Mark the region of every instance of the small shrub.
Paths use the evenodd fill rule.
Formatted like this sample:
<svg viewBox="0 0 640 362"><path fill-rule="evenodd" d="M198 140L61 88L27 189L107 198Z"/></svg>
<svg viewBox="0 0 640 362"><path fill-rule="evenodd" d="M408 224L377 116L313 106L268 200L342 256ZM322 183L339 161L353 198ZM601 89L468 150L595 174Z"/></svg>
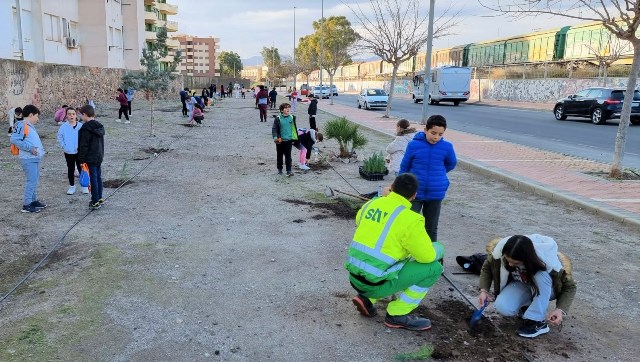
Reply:
<svg viewBox="0 0 640 362"><path fill-rule="evenodd" d="M376 152L364 161L363 168L365 172L370 173L386 173L386 161L382 153Z"/></svg>
<svg viewBox="0 0 640 362"><path fill-rule="evenodd" d="M353 151L366 145L367 140L358 130L359 126L350 121L344 117L340 117L327 122L324 128L324 136L328 139L334 139L339 143L340 151L340 157L349 157Z"/></svg>

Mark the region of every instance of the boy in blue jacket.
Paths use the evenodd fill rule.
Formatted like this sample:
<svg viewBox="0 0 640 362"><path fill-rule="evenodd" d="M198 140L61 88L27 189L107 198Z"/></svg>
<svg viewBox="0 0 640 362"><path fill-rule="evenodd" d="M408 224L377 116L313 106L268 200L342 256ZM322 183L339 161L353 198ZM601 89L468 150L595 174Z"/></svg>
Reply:
<svg viewBox="0 0 640 362"><path fill-rule="evenodd" d="M455 168L457 161L452 144L443 138L447 126L445 118L439 114L428 117L424 132L418 132L411 142L407 146L398 174L409 172L414 174L418 178L419 186L416 199L412 202L412 210L423 214L425 219L425 228L432 242L438 241L437 232L441 205L449 185L447 173Z"/></svg>

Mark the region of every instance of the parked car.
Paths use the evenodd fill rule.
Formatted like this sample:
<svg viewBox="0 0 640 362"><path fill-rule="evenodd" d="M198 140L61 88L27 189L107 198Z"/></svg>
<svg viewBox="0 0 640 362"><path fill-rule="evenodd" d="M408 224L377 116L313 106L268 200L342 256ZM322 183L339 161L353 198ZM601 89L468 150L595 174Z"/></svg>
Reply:
<svg viewBox="0 0 640 362"><path fill-rule="evenodd" d="M331 92L333 96L338 96L338 90L336 85L331 85Z"/></svg>
<svg viewBox="0 0 640 362"><path fill-rule="evenodd" d="M559 100L556 104L553 110L556 120L564 120L568 117L579 117L590 118L592 123L597 124L604 124L609 119L619 119L621 114L624 96L626 89L621 88L593 87L582 90L578 93ZM631 113L631 123L635 125L640 125L640 92L635 89Z"/></svg>
<svg viewBox="0 0 640 362"><path fill-rule="evenodd" d="M308 84L305 83L300 86L300 95L303 96L308 96L309 94L309 88Z"/></svg>
<svg viewBox="0 0 640 362"><path fill-rule="evenodd" d="M360 108L364 107L365 109L376 108L376 107L383 108L387 106L389 96L384 89L374 88L366 88L361 91L358 97L357 102L357 107Z"/></svg>
<svg viewBox="0 0 640 362"><path fill-rule="evenodd" d="M329 87L327 86L316 86L312 87L310 92L310 96L316 98L329 98Z"/></svg>

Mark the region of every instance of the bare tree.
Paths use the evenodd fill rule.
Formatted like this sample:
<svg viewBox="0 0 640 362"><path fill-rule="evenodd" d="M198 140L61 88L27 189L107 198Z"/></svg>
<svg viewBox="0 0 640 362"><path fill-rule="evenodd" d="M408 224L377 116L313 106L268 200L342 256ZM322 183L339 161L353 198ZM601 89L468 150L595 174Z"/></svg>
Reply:
<svg viewBox="0 0 640 362"><path fill-rule="evenodd" d="M633 61L627 84L620 121L614 147L614 154L610 171L610 177L620 178L623 174L622 164L627 133L629 126L632 102L637 82L637 78L640 67L640 35L637 30L640 25L640 2L635 0L610 0L606 1L580 0L565 1L561 0L520 0L502 1L495 4L485 4L483 0L478 0L481 5L500 14L520 18L532 16L547 15L561 16L568 18L600 22L604 28L621 40L629 42L633 50Z"/></svg>
<svg viewBox="0 0 640 362"><path fill-rule="evenodd" d="M590 54L594 56L599 65L599 72L602 76L602 85L606 87L609 67L624 55L630 51L631 47L630 43L613 36L607 32L606 37L607 40L595 46L588 44L583 44L588 49Z"/></svg>
<svg viewBox="0 0 640 362"><path fill-rule="evenodd" d="M357 3L354 8L346 4L354 14L359 27L358 31L361 38L357 47L376 55L393 66L388 103L384 116L389 118L398 70L402 63L414 56L427 44L428 36L428 14L422 11L421 0L370 0L370 10L373 14L369 16ZM433 39L453 34L451 32L459 23L457 16L459 12L449 15L451 8L447 8L443 14L437 17L434 23Z"/></svg>

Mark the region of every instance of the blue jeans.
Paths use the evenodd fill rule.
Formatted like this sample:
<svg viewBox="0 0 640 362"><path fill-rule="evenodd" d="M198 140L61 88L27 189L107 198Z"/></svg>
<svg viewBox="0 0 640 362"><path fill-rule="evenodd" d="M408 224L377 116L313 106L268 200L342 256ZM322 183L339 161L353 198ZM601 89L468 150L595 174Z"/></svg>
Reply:
<svg viewBox="0 0 640 362"><path fill-rule="evenodd" d="M26 159L20 159L22 167L25 173L26 178L26 182L23 197L23 205L28 205L37 200L37 188L39 180L40 170L40 158L30 158Z"/></svg>
<svg viewBox="0 0 640 362"><path fill-rule="evenodd" d="M497 312L504 316L517 316L521 307L528 306L527 310L522 317L526 319L537 321L544 321L546 318L546 313L550 300L555 299L552 287L552 282L550 274L545 271L539 271L533 276L540 293L534 297L531 286L520 282L512 282L507 284L500 292L495 301L495 307Z"/></svg>
<svg viewBox="0 0 640 362"><path fill-rule="evenodd" d="M425 219L425 229L430 238L432 242L438 241L437 236L438 227L441 205L443 200L413 200L411 210L412 210L418 213L422 213Z"/></svg>
<svg viewBox="0 0 640 362"><path fill-rule="evenodd" d="M91 194L91 203L95 203L99 201L98 200L103 198L103 183L101 173L101 164L88 164L90 176Z"/></svg>

